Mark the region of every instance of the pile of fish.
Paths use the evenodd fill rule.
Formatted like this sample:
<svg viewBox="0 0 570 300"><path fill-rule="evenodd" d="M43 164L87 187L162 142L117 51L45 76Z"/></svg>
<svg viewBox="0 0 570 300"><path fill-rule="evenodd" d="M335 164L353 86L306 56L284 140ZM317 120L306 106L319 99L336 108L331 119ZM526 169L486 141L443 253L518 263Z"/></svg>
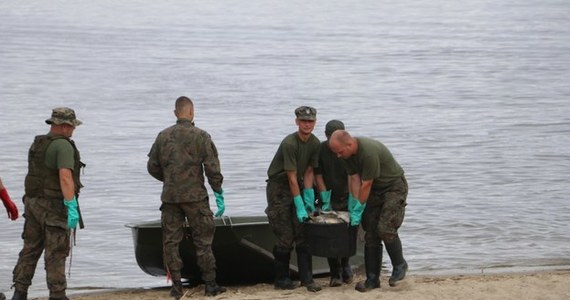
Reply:
<svg viewBox="0 0 570 300"><path fill-rule="evenodd" d="M330 224L349 223L350 221L349 213L345 211L316 211L309 215L308 223L323 224Z"/></svg>

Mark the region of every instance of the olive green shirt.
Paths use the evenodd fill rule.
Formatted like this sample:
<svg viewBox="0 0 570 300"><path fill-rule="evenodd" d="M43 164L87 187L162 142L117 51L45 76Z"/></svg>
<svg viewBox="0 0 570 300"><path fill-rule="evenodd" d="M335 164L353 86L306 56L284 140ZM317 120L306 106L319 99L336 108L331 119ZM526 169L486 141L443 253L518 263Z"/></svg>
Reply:
<svg viewBox="0 0 570 300"><path fill-rule="evenodd" d="M267 173L269 177L288 171L296 171L298 180L301 181L308 167L314 167L318 166L318 153L320 142L316 136L312 134L306 142L302 142L297 131L285 137L281 143L268 169Z"/></svg>
<svg viewBox="0 0 570 300"><path fill-rule="evenodd" d="M380 142L369 138L360 137L356 139L358 143L358 149L357 153L346 160L347 170L348 174L351 175L358 173L362 181L373 180L372 190L382 190L388 187L405 173L404 171L395 159L387 147Z"/></svg>
<svg viewBox="0 0 570 300"><path fill-rule="evenodd" d="M51 142L46 151L45 160L46 166L50 169L54 169L58 170L64 168L74 170L75 159L74 158L74 151L73 147L68 140L61 138L62 139L57 139Z"/></svg>
<svg viewBox="0 0 570 300"><path fill-rule="evenodd" d="M322 175L325 184L328 190L332 190L333 196L340 197L348 194L348 175L342 159L337 156L328 146L328 141L321 142L318 158L318 166L315 170L315 174Z"/></svg>

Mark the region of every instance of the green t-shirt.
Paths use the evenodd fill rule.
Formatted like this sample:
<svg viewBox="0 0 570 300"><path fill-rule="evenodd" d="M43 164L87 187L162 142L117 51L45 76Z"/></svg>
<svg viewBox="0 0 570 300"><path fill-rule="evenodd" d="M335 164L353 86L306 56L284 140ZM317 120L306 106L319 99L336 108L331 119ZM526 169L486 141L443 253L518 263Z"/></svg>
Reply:
<svg viewBox="0 0 570 300"><path fill-rule="evenodd" d="M318 156L318 166L315 170L315 174L319 174L323 176L323 179L328 190L333 190L333 193L340 195L348 194L348 181L347 172L343 160L336 155L328 146L328 140L321 143Z"/></svg>
<svg viewBox="0 0 570 300"><path fill-rule="evenodd" d="M386 146L374 139L360 137L356 138L358 143L358 150L356 154L346 160L347 164L347 170L350 175L358 173L363 181L374 179L372 188L376 190L380 190L390 186L393 182L399 178L404 174L404 170L400 166Z"/></svg>
<svg viewBox="0 0 570 300"><path fill-rule="evenodd" d="M302 179L306 170L310 166L314 168L318 165L317 159L320 142L318 138L312 134L306 142L303 142L299 137L297 131L285 137L281 143L270 165L267 173L269 177L285 171L296 171L297 173L298 180Z"/></svg>
<svg viewBox="0 0 570 300"><path fill-rule="evenodd" d="M74 150L72 145L65 139L61 138L55 140L51 142L46 151L45 159L45 163L48 168L58 170L63 168L67 168L73 170L75 161L74 160Z"/></svg>

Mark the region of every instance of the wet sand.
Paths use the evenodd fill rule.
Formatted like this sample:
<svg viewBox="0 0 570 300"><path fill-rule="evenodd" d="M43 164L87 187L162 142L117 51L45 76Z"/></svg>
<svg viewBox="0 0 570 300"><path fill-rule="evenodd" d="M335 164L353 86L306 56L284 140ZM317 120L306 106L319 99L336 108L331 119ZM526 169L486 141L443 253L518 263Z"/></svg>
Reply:
<svg viewBox="0 0 570 300"><path fill-rule="evenodd" d="M291 291L275 290L271 284L259 284L248 286L227 286L228 291L215 297L204 297L203 285L185 288L186 294L182 299L247 299L251 300L264 299L343 299L352 300L375 299L405 300L428 299L515 299L570 299L570 270L543 271L542 272L443 276L428 276L410 275L398 287L390 287L387 283L388 277L382 277L381 288L363 294L354 289L354 283L334 288L328 287L328 278L317 278L317 282L323 285L323 290L317 293L312 293L301 287ZM168 288L144 289L133 288L114 291L97 292L71 296L70 299L85 300L101 300L105 299L132 300L171 299ZM363 280L362 275L356 275L355 280Z"/></svg>

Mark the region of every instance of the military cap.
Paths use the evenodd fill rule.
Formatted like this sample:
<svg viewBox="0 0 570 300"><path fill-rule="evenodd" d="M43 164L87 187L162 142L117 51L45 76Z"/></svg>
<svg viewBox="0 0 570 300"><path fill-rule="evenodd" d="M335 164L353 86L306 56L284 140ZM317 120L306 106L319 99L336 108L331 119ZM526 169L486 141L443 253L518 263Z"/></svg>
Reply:
<svg viewBox="0 0 570 300"><path fill-rule="evenodd" d="M308 106L302 106L295 109L295 114L298 119L303 120L316 120L316 116L317 112L315 108Z"/></svg>
<svg viewBox="0 0 570 300"><path fill-rule="evenodd" d="M66 124L70 125L74 127L81 125L82 121L78 120L73 109L66 107L53 108L51 118L44 121L48 124L53 124L57 125Z"/></svg>
<svg viewBox="0 0 570 300"><path fill-rule="evenodd" d="M331 136L334 131L339 130L344 130L345 128L344 123L338 120L331 120L326 124L325 129L325 135L327 136Z"/></svg>

